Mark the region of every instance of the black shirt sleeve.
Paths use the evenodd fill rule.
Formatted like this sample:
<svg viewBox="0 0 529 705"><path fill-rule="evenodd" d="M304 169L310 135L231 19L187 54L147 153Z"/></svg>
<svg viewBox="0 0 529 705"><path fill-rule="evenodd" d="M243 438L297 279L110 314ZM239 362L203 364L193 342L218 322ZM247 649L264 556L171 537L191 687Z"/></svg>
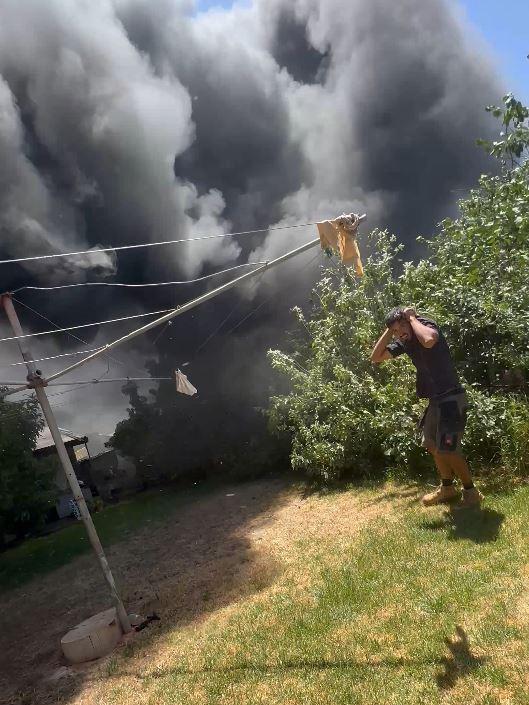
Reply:
<svg viewBox="0 0 529 705"><path fill-rule="evenodd" d="M417 319L420 323L435 330L439 333L439 327L435 321L418 316Z"/></svg>
<svg viewBox="0 0 529 705"><path fill-rule="evenodd" d="M405 348L402 342L397 339L386 346L386 350L390 353L393 358L395 358L405 353Z"/></svg>

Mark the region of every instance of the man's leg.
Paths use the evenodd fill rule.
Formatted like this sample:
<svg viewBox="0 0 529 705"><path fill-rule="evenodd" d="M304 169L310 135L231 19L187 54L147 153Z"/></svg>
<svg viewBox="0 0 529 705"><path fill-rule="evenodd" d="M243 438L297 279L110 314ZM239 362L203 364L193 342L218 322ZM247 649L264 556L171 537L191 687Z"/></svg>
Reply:
<svg viewBox="0 0 529 705"><path fill-rule="evenodd" d="M441 479L441 486L434 491L425 495L422 501L424 506L431 506L452 501L459 498L459 494L453 484L454 476L453 470L451 466L449 458L444 454L438 452L433 444L427 442L424 444L433 457L436 467Z"/></svg>
<svg viewBox="0 0 529 705"><path fill-rule="evenodd" d="M428 451L432 454L438 472L440 476L441 480L453 481L454 477L454 471L452 465L450 461L446 454L439 453L435 448L429 449L428 447Z"/></svg>
<svg viewBox="0 0 529 705"><path fill-rule="evenodd" d="M465 458L461 453L461 444L464 431L466 425L467 411L467 399L465 394L458 395L456 399L459 413L458 424L454 428L454 432L457 428L457 433L450 433L451 430L450 425L444 427L445 432L444 436L439 433L439 443L443 443L449 442L452 449L446 455L446 461L452 471L459 479L463 487L463 506L478 506L483 498L480 492L475 488L470 470L467 462Z"/></svg>
<svg viewBox="0 0 529 705"><path fill-rule="evenodd" d="M446 464L450 469L450 471L458 477L465 489L469 489L473 487L473 482L471 473L467 461L462 455L452 454L444 454L444 460Z"/></svg>
<svg viewBox="0 0 529 705"><path fill-rule="evenodd" d="M455 475L459 478L463 486L463 506L470 507L480 505L483 496L474 485L471 473L467 461L462 455L456 454L449 455L446 459Z"/></svg>
<svg viewBox="0 0 529 705"><path fill-rule="evenodd" d="M433 457L436 467L441 479L441 485L434 491L425 495L422 500L423 506L430 506L451 501L457 499L459 496L453 483L454 475L451 467L444 456L437 451L437 436L438 416L439 412L438 407L435 403L431 402L430 403L424 417L422 426L423 434L422 444Z"/></svg>
<svg viewBox="0 0 529 705"><path fill-rule="evenodd" d="M431 401L424 419L423 434L423 444L433 456L438 471L442 481L441 487L423 498L423 503L427 506L450 501L459 497L453 483L454 475L459 478L463 486L463 506L475 506L480 504L482 496L473 484L471 474L466 460L460 453L460 446L466 420L466 395L457 395L455 400L446 400L440 405ZM453 403L456 399L459 413L454 413Z"/></svg>

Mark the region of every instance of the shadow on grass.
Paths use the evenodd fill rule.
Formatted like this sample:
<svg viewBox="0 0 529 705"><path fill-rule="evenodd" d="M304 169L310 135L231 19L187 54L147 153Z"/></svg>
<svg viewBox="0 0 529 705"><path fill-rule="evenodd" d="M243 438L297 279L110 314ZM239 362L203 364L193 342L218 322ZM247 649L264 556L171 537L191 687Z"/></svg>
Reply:
<svg viewBox="0 0 529 705"><path fill-rule="evenodd" d="M224 675L232 673L259 673L264 675L274 673L286 673L294 671L354 670L358 673L365 673L365 677L369 677L374 668L392 668L399 669L407 667L412 668L440 664L439 659L431 658L420 659L388 658L389 659L366 660L358 661L354 659L312 659L286 660L279 664L255 663L241 663L229 666L207 667L197 669L178 667L162 669L157 669L149 673L141 673L133 671L120 671L115 678L129 677L142 681L147 681L175 676L192 676L209 674Z"/></svg>
<svg viewBox="0 0 529 705"><path fill-rule="evenodd" d="M2 552L0 563L0 593L19 587L37 577L45 575L68 564L73 560L92 551L82 522L73 522L54 533L28 539L16 546ZM102 543L106 548L126 538L143 527L160 521L178 511L179 507L213 490L206 483L205 487L180 488L168 486L149 490L128 498L116 505L108 505L101 511L93 514L93 520Z"/></svg>
<svg viewBox="0 0 529 705"><path fill-rule="evenodd" d="M456 637L452 639L445 638L445 642L450 652L450 656L442 659L441 664L445 670L436 676L436 681L439 688L443 690L447 690L453 688L456 684L458 679L467 675L478 669L484 663L484 659L474 656L471 652L467 635L461 627L457 625L456 630Z"/></svg>
<svg viewBox="0 0 529 705"><path fill-rule="evenodd" d="M421 483L411 480L400 482L391 481L394 485L388 491L383 486L389 481L385 476L371 477L366 476L346 480L326 481L315 479L308 479L296 476L297 484L302 499L307 499L313 496L321 497L338 495L342 493L353 491L366 502L367 506L393 500L410 500L410 503L416 503L420 496ZM362 497L362 493L376 493L376 497L368 499ZM400 487L396 486L400 483Z"/></svg>
<svg viewBox="0 0 529 705"><path fill-rule="evenodd" d="M108 549L108 557L128 611L145 615L155 610L161 619L138 636L138 641L145 650L152 648L169 631L182 627L238 600L260 592L276 580L282 567L248 536L251 526L267 522L286 499L283 493L288 484L282 479L272 479L217 487L203 491L179 493L159 492L159 499L149 499L149 513L139 524L124 516L123 524L128 530L119 542ZM75 624L109 606L106 588L93 557L87 554L0 597L0 610L4 610L0 635L0 652L5 658L5 666L0 667L0 704L42 705L70 702L82 691L83 683L89 681L93 666L75 669L55 683L45 680L64 665L59 646L62 635Z"/></svg>
<svg viewBox="0 0 529 705"><path fill-rule="evenodd" d="M474 655L471 650L468 638L463 628L458 625L454 637L443 639L451 655L438 658L433 656L420 659L411 659L403 657L365 660L345 659L297 659L285 660L278 664L271 663L245 662L227 666L214 666L195 669L178 666L166 668L158 668L148 673L126 670L107 676L119 678L128 677L144 682L173 677L205 675L256 674L288 673L294 671L354 671L358 678L371 678L373 669L386 669L419 668L427 666L437 666L441 669L435 676L436 685L441 690L449 690L455 687L458 680L474 672L484 664L486 659Z"/></svg>
<svg viewBox="0 0 529 705"><path fill-rule="evenodd" d="M453 540L467 539L479 544L497 541L505 515L490 508L477 508L461 509L457 507L447 511L440 519L432 521L426 521L421 524L422 528L429 530L446 530L448 539Z"/></svg>
<svg viewBox="0 0 529 705"><path fill-rule="evenodd" d="M404 502L405 507L406 506L416 505L420 498L420 487L417 485L409 483L398 489L392 489L388 491L384 491L380 492L376 499L371 502L367 504L373 504L385 501L395 501Z"/></svg>
<svg viewBox="0 0 529 705"><path fill-rule="evenodd" d="M479 486L487 497L494 495L506 496L511 495L528 484L528 478L520 475L515 474L503 468L489 468L485 469L481 469L476 476L478 480Z"/></svg>
<svg viewBox="0 0 529 705"><path fill-rule="evenodd" d="M443 670L437 674L435 679L438 687L443 690L452 689L456 684L458 679L467 675L481 667L486 660L472 655L467 635L461 627L457 625L455 638L445 638L445 643L450 652L450 656L440 658L428 657L421 659L409 659L404 657L367 660L358 661L354 659L314 659L284 660L280 664L266 663L240 663L229 666L207 667L196 669L181 667L160 668L148 673L142 673L135 671L120 671L115 677L129 677L142 681L147 681L175 676L192 676L210 674L224 675L232 673L260 673L264 675L272 673L286 673L292 671L354 670L358 675L363 674L369 678L373 668L414 668L428 666L440 666Z"/></svg>

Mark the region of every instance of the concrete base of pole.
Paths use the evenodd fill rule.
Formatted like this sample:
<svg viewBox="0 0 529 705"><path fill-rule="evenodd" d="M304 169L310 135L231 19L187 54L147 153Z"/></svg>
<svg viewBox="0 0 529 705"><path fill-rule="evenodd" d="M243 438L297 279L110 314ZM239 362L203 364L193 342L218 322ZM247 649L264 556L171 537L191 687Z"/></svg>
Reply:
<svg viewBox="0 0 529 705"><path fill-rule="evenodd" d="M123 633L117 617L115 608L111 608L93 616L79 624L62 637L61 646L66 659L73 664L88 662L102 657L110 653L121 640Z"/></svg>

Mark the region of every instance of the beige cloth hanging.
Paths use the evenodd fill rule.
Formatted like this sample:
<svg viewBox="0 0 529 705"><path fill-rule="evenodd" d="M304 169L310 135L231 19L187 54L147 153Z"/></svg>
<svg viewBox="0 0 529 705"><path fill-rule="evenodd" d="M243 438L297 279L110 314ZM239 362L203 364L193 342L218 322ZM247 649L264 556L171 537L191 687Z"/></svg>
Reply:
<svg viewBox="0 0 529 705"><path fill-rule="evenodd" d="M343 263L346 265L354 264L356 274L361 277L364 273L363 267L357 241L357 233L360 222L359 216L353 213L351 214L345 214L331 221L324 221L317 224L322 249L330 249L339 253Z"/></svg>
<svg viewBox="0 0 529 705"><path fill-rule="evenodd" d="M196 394L198 390L190 383L186 375L179 370L175 371L176 386L177 392L187 395L192 396Z"/></svg>

